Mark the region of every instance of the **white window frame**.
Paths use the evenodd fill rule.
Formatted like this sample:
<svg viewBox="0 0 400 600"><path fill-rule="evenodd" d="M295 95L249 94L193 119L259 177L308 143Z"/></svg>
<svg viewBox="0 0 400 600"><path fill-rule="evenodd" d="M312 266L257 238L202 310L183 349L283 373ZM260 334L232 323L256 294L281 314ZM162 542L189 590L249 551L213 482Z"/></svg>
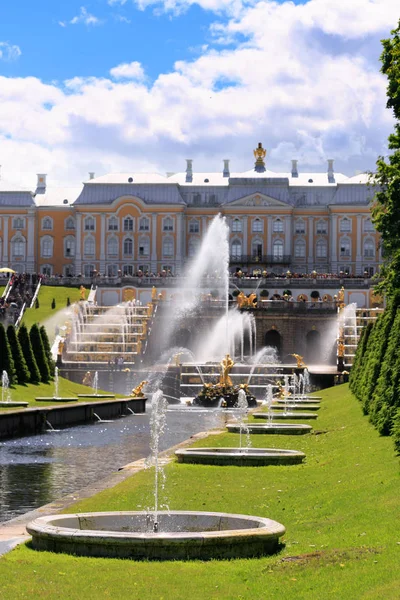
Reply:
<svg viewBox="0 0 400 600"><path fill-rule="evenodd" d="M112 235L107 238L106 255L112 257L118 257L119 255L119 240L117 236L113 235ZM112 247L110 251L110 247L111 243L114 248L114 250Z"/></svg>
<svg viewBox="0 0 400 600"><path fill-rule="evenodd" d="M172 217L168 216L166 217L164 217L162 223L162 228L163 232L167 232L170 233L174 231L174 220Z"/></svg>
<svg viewBox="0 0 400 600"><path fill-rule="evenodd" d="M351 243L351 239L347 237L342 237L340 240L339 250L339 254L340 258L350 258L351 256L352 247ZM344 246L348 246L348 250L343 250Z"/></svg>
<svg viewBox="0 0 400 600"><path fill-rule="evenodd" d="M41 226L42 230L48 231L52 231L53 229L53 220L50 216L46 216L42 218Z"/></svg>
<svg viewBox="0 0 400 600"><path fill-rule="evenodd" d="M258 218L253 219L252 224L252 233L263 233L264 229L264 224L262 219L257 217Z"/></svg>
<svg viewBox="0 0 400 600"><path fill-rule="evenodd" d="M327 257L327 244L325 240L319 239L316 243L316 258L319 259L326 259Z"/></svg>
<svg viewBox="0 0 400 600"><path fill-rule="evenodd" d="M339 228L340 233L351 233L352 229L352 221L351 219L347 217L344 217L340 219L340 223ZM346 227L345 225L346 223Z"/></svg>
<svg viewBox="0 0 400 600"><path fill-rule="evenodd" d="M89 215L84 218L84 231L87 232L95 232L96 230L96 220L94 216L90 215Z"/></svg>
<svg viewBox="0 0 400 600"><path fill-rule="evenodd" d="M138 246L138 256L141 257L150 257L150 241L149 237L142 237L139 239ZM141 247L145 247L146 251L146 252L141 251Z"/></svg>
<svg viewBox="0 0 400 600"><path fill-rule="evenodd" d="M86 257L94 257L96 253L96 241L94 237L95 236L89 235L84 238L83 247L83 255ZM88 252L87 247L90 243L90 249Z"/></svg>
<svg viewBox="0 0 400 600"><path fill-rule="evenodd" d="M167 237L162 240L162 256L165 257L170 258L174 256L175 247L174 243L174 239L171 237Z"/></svg>
<svg viewBox="0 0 400 600"><path fill-rule="evenodd" d="M113 215L108 218L107 229L110 232L115 232L119 231L119 218L114 215Z"/></svg>
<svg viewBox="0 0 400 600"><path fill-rule="evenodd" d="M25 219L19 216L13 218L12 225L14 230L20 230L25 229Z"/></svg>
<svg viewBox="0 0 400 600"><path fill-rule="evenodd" d="M46 235L40 238L40 248L41 258L52 258L54 253L54 238L48 235Z"/></svg>
<svg viewBox="0 0 400 600"><path fill-rule="evenodd" d="M76 241L74 236L66 236L64 239L64 257L70 258L75 256L76 245Z"/></svg>
<svg viewBox="0 0 400 600"><path fill-rule="evenodd" d="M365 259L374 260L376 256L376 249L374 240L369 237L364 240L363 245L363 258ZM367 246L370 246L369 250L368 248L368 253L366 252L367 248Z"/></svg>
<svg viewBox="0 0 400 600"><path fill-rule="evenodd" d="M294 245L294 257L300 259L305 259L306 257L306 244L305 240L301 239L297 240Z"/></svg>
<svg viewBox="0 0 400 600"><path fill-rule="evenodd" d="M297 219L295 222L295 234L298 235L305 235L306 231L306 224L304 220L305 219Z"/></svg>
<svg viewBox="0 0 400 600"><path fill-rule="evenodd" d="M280 239L275 239L273 242L272 250L274 259L283 259L284 253L284 242ZM279 250L277 253L277 248L279 248Z"/></svg>
<svg viewBox="0 0 400 600"><path fill-rule="evenodd" d="M123 241L123 255L126 259L126 257L133 258L134 254L134 240L133 236L126 236ZM131 247L131 251L127 251L126 248L126 244L130 244Z"/></svg>
<svg viewBox="0 0 400 600"><path fill-rule="evenodd" d="M69 231L70 230L75 230L76 227L74 218L71 216L70 216L65 219L64 226L65 230Z"/></svg>
<svg viewBox="0 0 400 600"><path fill-rule="evenodd" d="M282 219L280 218L276 218L273 223L273 233L283 233L284 229L284 224Z"/></svg>
<svg viewBox="0 0 400 600"><path fill-rule="evenodd" d="M150 231L150 221L149 217L144 216L140 218L139 223L139 232L146 231L146 232Z"/></svg>
<svg viewBox="0 0 400 600"><path fill-rule="evenodd" d="M189 223L189 233L200 233L200 224L198 220L196 219L192 219Z"/></svg>
<svg viewBox="0 0 400 600"><path fill-rule="evenodd" d="M129 234L134 232L134 218L130 215L126 215L123 219L123 230L124 232Z"/></svg>
<svg viewBox="0 0 400 600"><path fill-rule="evenodd" d="M316 225L316 234L319 235L326 235L328 230L327 222L324 220L319 220Z"/></svg>

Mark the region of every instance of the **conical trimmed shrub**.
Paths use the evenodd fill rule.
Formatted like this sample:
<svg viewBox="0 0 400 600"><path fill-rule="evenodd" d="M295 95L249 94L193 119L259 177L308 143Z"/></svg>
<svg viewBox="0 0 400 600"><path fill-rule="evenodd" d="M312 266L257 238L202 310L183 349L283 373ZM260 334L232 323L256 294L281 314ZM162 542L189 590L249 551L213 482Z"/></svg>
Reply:
<svg viewBox="0 0 400 600"><path fill-rule="evenodd" d="M48 383L50 379L50 372L46 354L43 345L38 325L34 324L31 328L29 334L30 339L36 362L40 372L41 379L44 383Z"/></svg>
<svg viewBox="0 0 400 600"><path fill-rule="evenodd" d="M51 377L54 377L55 373L55 363L52 357L51 348L46 329L44 325L42 325L39 330L46 356Z"/></svg>
<svg viewBox="0 0 400 600"><path fill-rule="evenodd" d="M30 375L29 380L31 383L38 384L41 380L40 372L36 362L35 356L33 352L28 330L25 324L23 324L19 327L18 334L18 338L28 369Z"/></svg>
<svg viewBox="0 0 400 600"><path fill-rule="evenodd" d="M14 325L10 324L7 329L7 336L10 346L15 368L16 374L16 380L18 384L24 384L28 382L30 377L29 371L21 348Z"/></svg>
<svg viewBox="0 0 400 600"><path fill-rule="evenodd" d="M0 378L3 371L6 371L8 375L10 385L16 383L16 375L13 357L12 353L6 332L2 323L0 323Z"/></svg>

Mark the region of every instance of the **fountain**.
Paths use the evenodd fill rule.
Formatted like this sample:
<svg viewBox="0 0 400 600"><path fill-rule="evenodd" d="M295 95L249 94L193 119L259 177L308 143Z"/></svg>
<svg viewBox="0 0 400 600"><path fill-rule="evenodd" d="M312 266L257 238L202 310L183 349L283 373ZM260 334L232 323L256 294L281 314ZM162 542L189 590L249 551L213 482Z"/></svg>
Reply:
<svg viewBox="0 0 400 600"><path fill-rule="evenodd" d="M285 532L285 527L279 523L270 519L252 516L210 512L180 511L159 511L159 502L160 460L159 455L159 439L165 426L166 402L161 391L153 393L152 404L151 429L152 440L151 445L152 452L150 460L155 469L154 496L154 510L150 512L139 512L135 511L58 515L37 518L27 526L27 531L32 537L32 545L34 549L78 555L140 559L171 560L235 558L256 557L275 552L279 546L279 539Z"/></svg>
<svg viewBox="0 0 400 600"><path fill-rule="evenodd" d="M74 402L78 401L78 397L64 397L59 395L59 370L57 366L55 368L54 383L54 387L53 396L45 397L36 397L35 400L39 402Z"/></svg>
<svg viewBox="0 0 400 600"><path fill-rule="evenodd" d="M98 391L99 387L98 382L99 376L97 370L94 375L93 380L91 384L92 390L93 388L93 393L78 394L78 398L115 398L115 394L99 394ZM88 371L85 376L84 381L84 385L89 385L90 381L90 372Z"/></svg>
<svg viewBox="0 0 400 600"><path fill-rule="evenodd" d="M2 373L1 383L2 387L2 398L0 403L0 407L26 407L30 403L23 401L12 401L11 397L11 393L9 385L9 379L7 371L3 370Z"/></svg>

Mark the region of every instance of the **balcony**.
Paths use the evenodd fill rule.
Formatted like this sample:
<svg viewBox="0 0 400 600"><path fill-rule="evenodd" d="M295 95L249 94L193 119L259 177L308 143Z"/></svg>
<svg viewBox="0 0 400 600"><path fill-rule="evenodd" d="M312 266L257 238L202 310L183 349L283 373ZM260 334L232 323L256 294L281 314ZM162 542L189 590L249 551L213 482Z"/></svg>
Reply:
<svg viewBox="0 0 400 600"><path fill-rule="evenodd" d="M291 255L284 255L280 256L270 255L242 255L238 256L232 255L230 257L230 265L237 264L258 264L266 266L279 265L290 265L292 259Z"/></svg>

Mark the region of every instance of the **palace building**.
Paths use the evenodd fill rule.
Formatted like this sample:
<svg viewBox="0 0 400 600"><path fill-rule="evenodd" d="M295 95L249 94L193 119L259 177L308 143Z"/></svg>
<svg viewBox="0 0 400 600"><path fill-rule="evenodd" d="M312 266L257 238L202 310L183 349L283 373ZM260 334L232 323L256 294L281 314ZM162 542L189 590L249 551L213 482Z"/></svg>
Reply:
<svg viewBox="0 0 400 600"><path fill-rule="evenodd" d="M254 152L255 161L250 170L243 172L232 172L229 160L223 160L220 172L197 173L192 160L187 159L185 171L163 175L155 173L113 173L96 177L93 172L81 186L53 189L45 174L38 174L36 190L27 190L0 180L0 263L17 271L69 276L78 275L89 277L94 273L109 277L166 271L176 275L182 272L184 265L196 252L210 221L218 212L225 216L230 227L230 271L242 271L250 274L262 270L277 273L347 273L356 276L369 276L375 273L380 261L379 239L371 220L370 205L374 192L368 184L368 174L362 174L350 177L334 172L334 160L328 160L326 171L315 173L303 172L297 160L292 160L290 172L276 173L268 170L265 163L266 152L260 143Z"/></svg>

